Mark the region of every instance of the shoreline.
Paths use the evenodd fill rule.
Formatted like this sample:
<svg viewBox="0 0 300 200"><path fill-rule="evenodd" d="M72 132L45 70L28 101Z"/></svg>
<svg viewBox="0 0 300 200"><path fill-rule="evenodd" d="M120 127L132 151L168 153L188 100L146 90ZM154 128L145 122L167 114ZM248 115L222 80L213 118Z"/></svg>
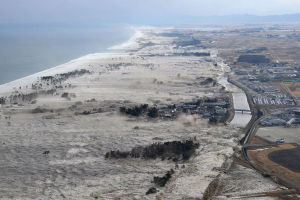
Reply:
<svg viewBox="0 0 300 200"><path fill-rule="evenodd" d="M112 52L94 53L85 55L71 60L67 62L50 68L45 70L40 71L24 77L2 84L0 84L0 97L12 92L20 87L27 85L30 85L37 81L39 77L44 76L52 76L61 73L65 73L70 72L77 69L81 69L82 67L80 65L85 62L84 61L92 59L107 58L113 56L125 54L126 49L135 44L136 44L137 39L143 37L143 35L141 31L140 32L140 27L131 28L135 31L134 32L133 35L126 41L120 44L116 45L114 45L106 49L106 51L112 50L116 50L119 52Z"/></svg>

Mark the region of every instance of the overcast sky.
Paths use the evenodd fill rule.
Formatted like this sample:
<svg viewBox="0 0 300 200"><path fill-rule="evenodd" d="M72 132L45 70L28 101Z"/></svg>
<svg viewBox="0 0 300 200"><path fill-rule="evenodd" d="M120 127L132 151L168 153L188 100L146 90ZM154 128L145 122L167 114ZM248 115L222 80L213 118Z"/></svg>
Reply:
<svg viewBox="0 0 300 200"><path fill-rule="evenodd" d="M0 0L0 23L32 23L69 22L101 21L112 22L131 23L137 21L142 22L152 20L158 20L166 18L190 16L202 16L225 15L245 14L258 15L272 15L294 13L300 13L300 0Z"/></svg>

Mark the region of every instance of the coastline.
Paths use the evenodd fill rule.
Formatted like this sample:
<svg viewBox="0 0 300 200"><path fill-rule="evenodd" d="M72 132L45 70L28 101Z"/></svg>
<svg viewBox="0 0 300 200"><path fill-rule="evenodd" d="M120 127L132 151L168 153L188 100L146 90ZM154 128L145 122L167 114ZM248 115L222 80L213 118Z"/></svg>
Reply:
<svg viewBox="0 0 300 200"><path fill-rule="evenodd" d="M194 41L211 42L207 37L217 33L199 33L198 29L188 30L140 27L126 42L110 47L116 53L98 53L86 55L57 66L5 84L0 86L0 129L2 156L0 163L3 172L0 176L0 186L3 198L54 199L139 199L204 199L253 198L253 194L263 194L272 193L282 187L277 182L262 175L248 165L244 150L250 146L240 145L246 136L251 136L256 124L252 128L249 135L244 136L257 113L248 111L253 105L248 93L234 81L235 74L230 63L224 62L224 54L219 53L220 46L206 47ZM173 148L173 144L179 144L178 149L188 141L197 145L194 150L178 156L174 155L166 146ZM155 154L157 147L163 147L168 154ZM154 152L153 158L143 157L149 153ZM8 94L2 98L1 89ZM257 151L265 150L259 145ZM165 180L168 177L162 186L159 180ZM279 133L271 141L275 141Z"/></svg>
<svg viewBox="0 0 300 200"><path fill-rule="evenodd" d="M134 31L133 35L126 41L120 44L109 47L107 50L113 50L118 52L110 52L98 53L88 54L78 58L71 60L67 62L50 68L30 75L11 81L0 85L0 97L3 96L7 95L15 90L19 90L20 87L24 87L25 85L29 85L33 84L37 81L39 77L46 76L53 76L60 73L65 73L81 69L82 67L81 65L86 61L92 59L98 59L112 57L125 54L126 49L136 44L137 39L138 39L144 36L143 35L139 28L132 28Z"/></svg>

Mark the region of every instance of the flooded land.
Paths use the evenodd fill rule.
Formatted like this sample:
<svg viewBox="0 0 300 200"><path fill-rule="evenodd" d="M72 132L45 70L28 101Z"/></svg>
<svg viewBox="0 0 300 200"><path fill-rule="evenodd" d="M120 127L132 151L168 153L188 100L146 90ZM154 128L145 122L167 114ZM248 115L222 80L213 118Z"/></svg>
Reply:
<svg viewBox="0 0 300 200"><path fill-rule="evenodd" d="M225 114L231 112L230 103L226 103L229 94L215 80L224 73L220 67L213 65L213 58L209 56L210 50L205 50L200 47L184 45L184 41L189 39L191 33L182 32L179 38L171 36L172 31L167 29L142 29L128 43L121 46L123 52L115 54L97 54L87 56L38 74L0 86L4 101L0 111L1 119L1 166L0 185L2 198L57 199L153 199L202 198L208 186L218 175L223 164L233 153L233 148L241 134L238 129L234 129L221 123L217 125L218 121L226 119ZM130 151L135 148L138 154L142 155L143 149L150 145L168 142L182 142L192 140L197 145L194 151L170 154L171 149L165 148L164 156L149 158L131 156L122 158L122 152ZM154 177L162 177L172 170L166 183L157 185L154 181ZM106 157L107 152L119 152L111 155L119 155L117 159ZM215 114L215 105L219 105L219 114ZM153 193L146 195L147 191L152 188ZM128 115L121 112L123 107ZM148 106L138 107L144 104Z"/></svg>
<svg viewBox="0 0 300 200"><path fill-rule="evenodd" d="M252 117L264 120L264 113L270 113L253 106L253 101L248 101L257 94L251 93L243 85L237 75L233 64L228 57L223 38L227 30L185 29L143 27L137 29L136 34L126 43L115 47L120 53L98 54L88 55L56 67L0 86L0 199L165 199L277 199L279 195L274 195L273 191L285 190L286 186L280 185L268 176L263 176L245 156L245 145L240 144L245 135L245 129ZM252 131L247 131L248 137L252 139ZM255 161L255 153L248 156ZM255 121L254 126L260 125L260 121Z"/></svg>

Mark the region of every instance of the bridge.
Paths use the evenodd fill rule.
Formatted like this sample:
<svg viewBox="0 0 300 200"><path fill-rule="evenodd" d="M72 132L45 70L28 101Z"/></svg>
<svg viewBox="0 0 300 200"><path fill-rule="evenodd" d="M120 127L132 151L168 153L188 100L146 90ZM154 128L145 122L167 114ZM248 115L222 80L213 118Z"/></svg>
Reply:
<svg viewBox="0 0 300 200"><path fill-rule="evenodd" d="M251 115L251 110L246 109L248 110L244 109L234 109L235 112L241 112L242 114L246 113L250 113Z"/></svg>

